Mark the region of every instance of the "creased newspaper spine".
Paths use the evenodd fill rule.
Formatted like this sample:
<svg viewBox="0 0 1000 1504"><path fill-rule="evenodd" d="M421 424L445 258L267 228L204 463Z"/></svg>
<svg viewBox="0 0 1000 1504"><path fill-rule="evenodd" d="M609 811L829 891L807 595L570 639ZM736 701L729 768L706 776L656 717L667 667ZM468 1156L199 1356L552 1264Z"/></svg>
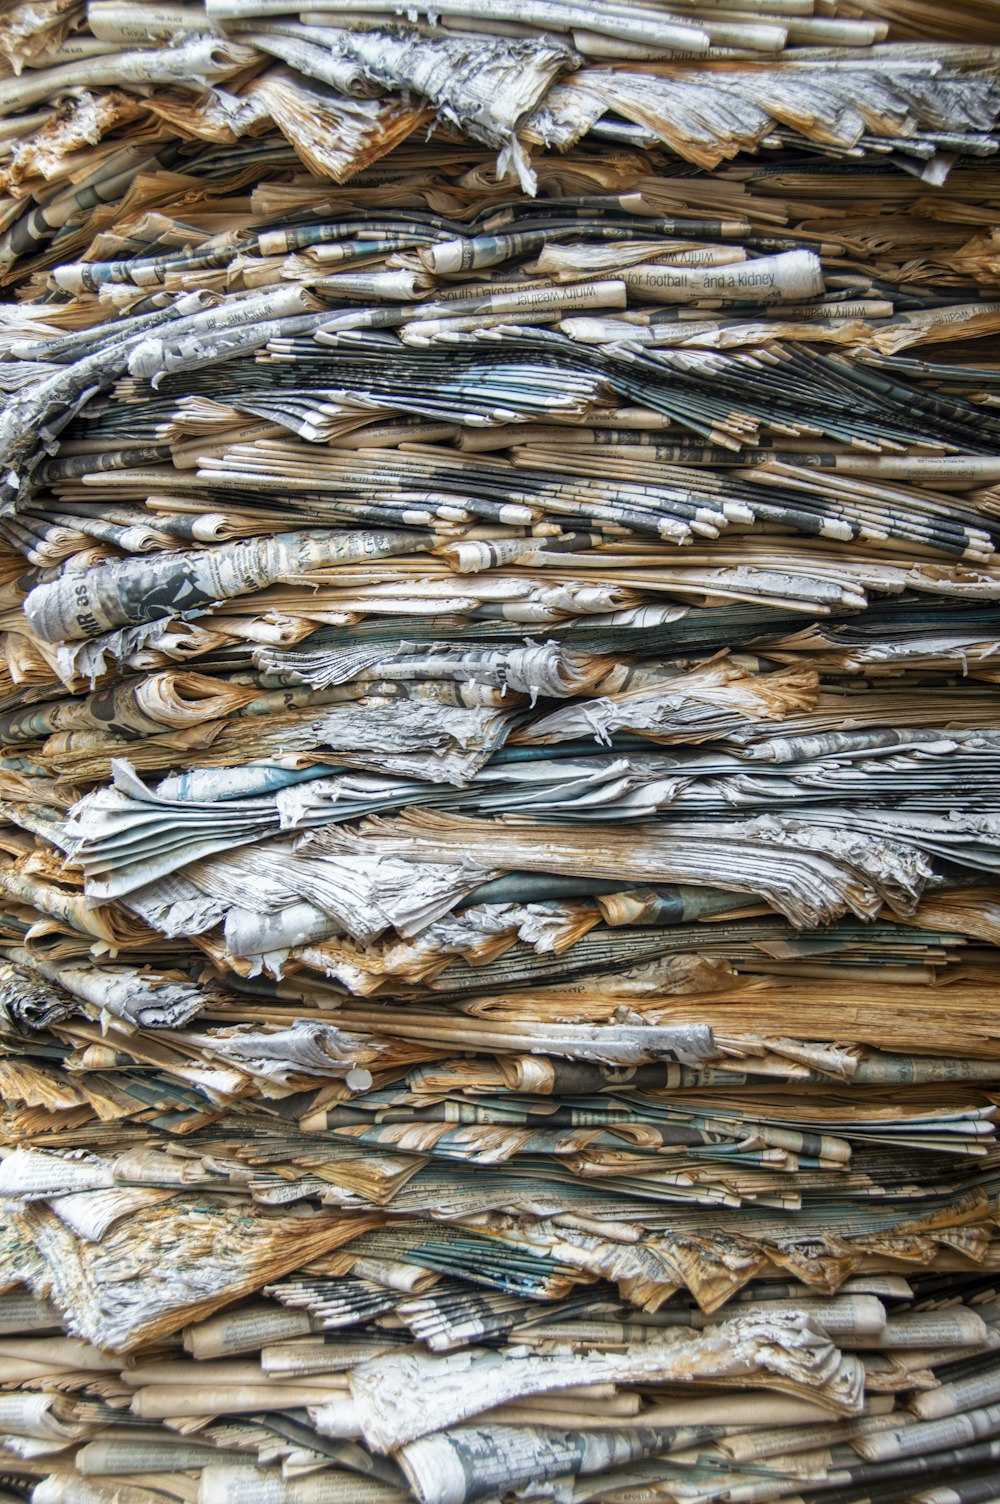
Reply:
<svg viewBox="0 0 1000 1504"><path fill-rule="evenodd" d="M874 1462L925 1454L946 1446L953 1447L996 1436L1000 1429L1000 1405L991 1405L934 1420L912 1424L900 1431L889 1431L872 1436L857 1439L852 1445L865 1460Z"/></svg>
<svg viewBox="0 0 1000 1504"><path fill-rule="evenodd" d="M825 290L819 260L812 252L792 251L780 255L718 268L684 269L655 265L628 267L622 270L622 278L628 288L657 302L682 303L702 298L715 298L761 302L797 302L821 296Z"/></svg>
<svg viewBox="0 0 1000 1504"><path fill-rule="evenodd" d="M197 1360L205 1360L256 1351L268 1344L310 1334L314 1327L307 1313L284 1310L269 1303L256 1304L231 1313L223 1312L204 1322L184 1328L183 1339L185 1348Z"/></svg>
<svg viewBox="0 0 1000 1504"><path fill-rule="evenodd" d="M407 1496L403 1490L344 1471L328 1472L316 1477L285 1481L279 1477L262 1475L255 1471L217 1464L202 1469L197 1504L401 1504Z"/></svg>
<svg viewBox="0 0 1000 1504"><path fill-rule="evenodd" d="M352 534L291 533L264 540L249 540L195 553L146 557L140 570L133 561L103 565L86 573L34 589L24 606L38 636L49 642L95 636L115 627L195 611L211 603L247 594L283 578L294 578L333 565L409 552L415 544L410 534L364 532Z"/></svg>
<svg viewBox="0 0 1000 1504"><path fill-rule="evenodd" d="M397 1455L412 1489L421 1504L462 1504L493 1492L564 1475L587 1475L601 1472L670 1444L696 1443L700 1439L696 1431L670 1439L655 1433L550 1433L500 1426L485 1427L465 1426L455 1431L436 1433L403 1446Z"/></svg>
<svg viewBox="0 0 1000 1504"><path fill-rule="evenodd" d="M994 1370L981 1375L944 1383L932 1390L912 1396L908 1403L911 1410L922 1421L933 1421L971 1409L991 1406L1000 1400L1000 1371Z"/></svg>

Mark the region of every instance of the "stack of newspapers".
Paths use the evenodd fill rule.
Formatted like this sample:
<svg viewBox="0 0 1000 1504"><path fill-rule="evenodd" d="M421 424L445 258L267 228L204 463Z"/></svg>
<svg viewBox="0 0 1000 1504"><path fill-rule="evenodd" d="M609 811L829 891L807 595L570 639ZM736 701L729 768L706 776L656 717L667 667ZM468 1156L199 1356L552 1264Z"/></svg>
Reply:
<svg viewBox="0 0 1000 1504"><path fill-rule="evenodd" d="M0 1502L90 1504L996 1504L1000 1499L1000 515L1000 0L314 0L301 12L286 0L2 0L0 41Z"/></svg>

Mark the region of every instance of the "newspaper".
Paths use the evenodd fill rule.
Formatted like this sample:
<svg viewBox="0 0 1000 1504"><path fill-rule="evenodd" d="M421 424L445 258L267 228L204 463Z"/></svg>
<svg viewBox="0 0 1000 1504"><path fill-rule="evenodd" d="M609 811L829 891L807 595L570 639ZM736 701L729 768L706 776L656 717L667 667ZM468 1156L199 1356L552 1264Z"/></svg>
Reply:
<svg viewBox="0 0 1000 1504"><path fill-rule="evenodd" d="M687 0L675 13L619 0L452 0L435 8L330 0L293 15L277 0L17 0L0 21L0 1107L0 1495L71 1504L456 1504L897 1499L992 1504L1000 1443L1000 1245L997 1204L1000 535L996 223L1000 56L993 0L957 0L944 20L916 0Z"/></svg>

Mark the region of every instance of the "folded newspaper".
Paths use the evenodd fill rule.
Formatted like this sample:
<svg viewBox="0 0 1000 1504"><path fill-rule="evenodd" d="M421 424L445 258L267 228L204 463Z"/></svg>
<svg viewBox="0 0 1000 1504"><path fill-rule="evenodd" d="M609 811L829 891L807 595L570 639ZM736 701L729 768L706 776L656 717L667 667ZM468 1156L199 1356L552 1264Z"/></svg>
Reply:
<svg viewBox="0 0 1000 1504"><path fill-rule="evenodd" d="M300 12L277 0L0 0L0 1385L0 1499L52 1504L748 1504L997 1504L1000 1499L1000 563L1000 0L600 0L322 0Z"/></svg>

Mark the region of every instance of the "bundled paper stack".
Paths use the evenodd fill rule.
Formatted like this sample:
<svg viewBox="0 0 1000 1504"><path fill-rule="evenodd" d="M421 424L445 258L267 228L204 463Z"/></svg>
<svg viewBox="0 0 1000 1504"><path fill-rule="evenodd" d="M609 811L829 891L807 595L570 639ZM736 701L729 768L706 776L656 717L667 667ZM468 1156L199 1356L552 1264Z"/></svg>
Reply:
<svg viewBox="0 0 1000 1504"><path fill-rule="evenodd" d="M456 1504L543 1499L565 1504L996 1504L1000 1497L1000 696L1000 2L906 0L501 0L142 3L23 0L0 13L0 1064L0 1501L81 1504Z"/></svg>

